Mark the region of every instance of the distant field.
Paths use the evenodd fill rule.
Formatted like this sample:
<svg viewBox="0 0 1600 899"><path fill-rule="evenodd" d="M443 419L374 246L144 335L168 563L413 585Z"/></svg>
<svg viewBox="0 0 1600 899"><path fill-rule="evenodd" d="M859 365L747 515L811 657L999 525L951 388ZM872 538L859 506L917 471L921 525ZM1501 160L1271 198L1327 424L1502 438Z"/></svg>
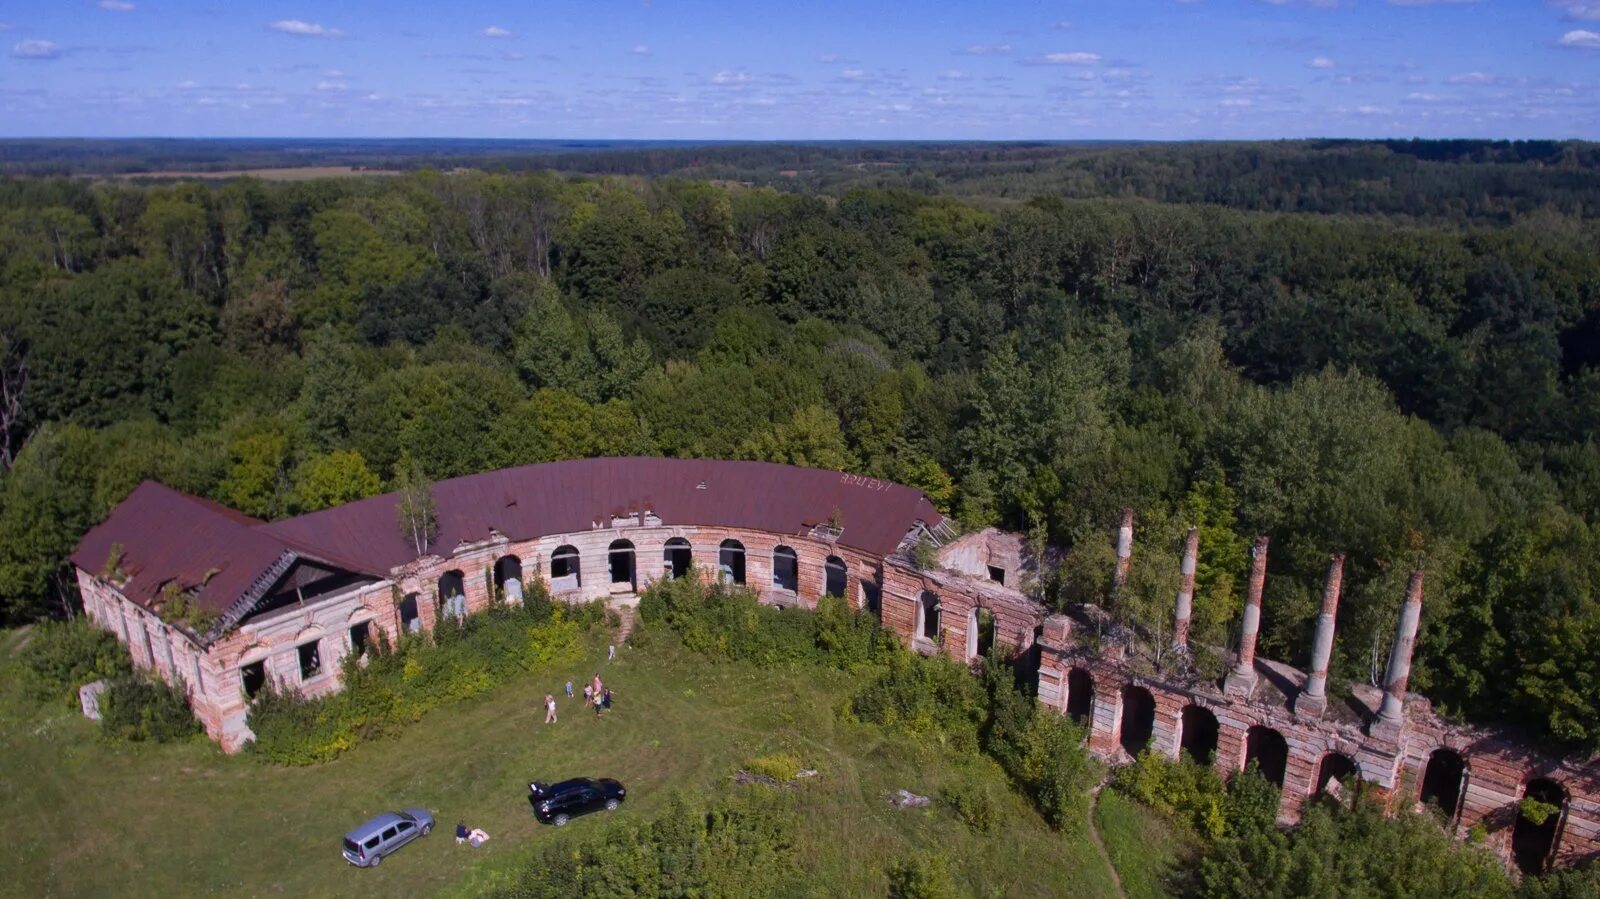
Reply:
<svg viewBox="0 0 1600 899"><path fill-rule="evenodd" d="M18 694L12 662L0 662L0 804L8 817L0 895L311 895L474 893L501 868L556 832L534 822L524 796L529 779L590 775L619 777L629 786L630 800L615 816L636 821L657 812L673 789L712 794L731 789L730 777L745 759L779 750L793 753L822 773L796 788L803 821L798 852L820 895L884 896L887 864L909 851L932 848L947 857L964 895L1114 897L1110 872L1085 836L1053 833L989 761L903 740L846 720L838 711L861 677L809 668L775 672L706 661L663 635L607 664L599 652L570 669L534 675L484 696L436 710L398 738L366 744L326 766L287 769L222 755L204 740L170 747L101 743L93 725L64 706L45 708ZM440 830L369 871L350 868L339 856L339 835L374 812L408 804L424 805L438 816ZM897 810L885 798L898 787L933 796L953 777L989 782L1005 798L1003 824L987 836L970 830L945 809ZM1175 850L1162 821L1137 808L1122 808L1099 823L1114 857L1137 845L1138 868L1160 871ZM562 699L559 725L544 726L538 698L569 678L579 682L598 668L618 693L618 707L601 720ZM494 839L479 851L456 845L449 833L458 820L485 828ZM603 824L591 816L574 822L564 832L578 838ZM1131 872L1138 896L1152 895L1152 876Z"/></svg>
<svg viewBox="0 0 1600 899"><path fill-rule="evenodd" d="M162 171L121 173L110 177L123 179L178 180L224 180L249 177L273 181L305 181L321 178L351 176L389 176L403 174L400 170L331 165L329 166L277 167L215 171Z"/></svg>

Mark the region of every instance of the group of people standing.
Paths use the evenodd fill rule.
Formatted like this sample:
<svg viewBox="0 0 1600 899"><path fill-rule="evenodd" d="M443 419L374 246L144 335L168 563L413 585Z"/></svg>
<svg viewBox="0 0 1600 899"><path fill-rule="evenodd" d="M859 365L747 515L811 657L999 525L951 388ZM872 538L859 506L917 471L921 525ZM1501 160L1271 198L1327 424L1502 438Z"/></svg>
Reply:
<svg viewBox="0 0 1600 899"><path fill-rule="evenodd" d="M592 706L597 718L612 707L614 692L605 686L600 675L596 673L590 682L583 686L583 701L585 706ZM544 724L557 723L557 703L553 694L547 693L544 699L546 714ZM575 697L573 683L569 680L565 685L565 694L569 700Z"/></svg>

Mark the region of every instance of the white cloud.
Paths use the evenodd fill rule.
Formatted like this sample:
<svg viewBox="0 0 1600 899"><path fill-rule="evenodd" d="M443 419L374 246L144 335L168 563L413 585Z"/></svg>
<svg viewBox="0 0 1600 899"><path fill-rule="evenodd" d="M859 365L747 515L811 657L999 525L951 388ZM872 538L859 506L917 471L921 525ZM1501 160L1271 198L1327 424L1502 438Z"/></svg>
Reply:
<svg viewBox="0 0 1600 899"><path fill-rule="evenodd" d="M826 53L819 57L818 62L825 64L832 64L838 62L840 58L838 53Z"/></svg>
<svg viewBox="0 0 1600 899"><path fill-rule="evenodd" d="M316 90L320 92L342 92L347 90L348 85L342 82L335 81L323 80L316 85Z"/></svg>
<svg viewBox="0 0 1600 899"><path fill-rule="evenodd" d="M500 26L492 25L482 29L477 33L482 37L496 39L502 39L511 38L515 36L513 32Z"/></svg>
<svg viewBox="0 0 1600 899"><path fill-rule="evenodd" d="M1253 101L1248 98L1228 98L1220 101L1218 105L1225 108L1245 108L1253 105Z"/></svg>
<svg viewBox="0 0 1600 899"><path fill-rule="evenodd" d="M1050 65L1095 65L1102 61L1102 57L1096 53L1080 51L1073 52L1062 52L1048 53L1034 61Z"/></svg>
<svg viewBox="0 0 1600 899"><path fill-rule="evenodd" d="M192 80L185 80L178 83L177 88L184 90L190 90L199 87L198 83Z"/></svg>
<svg viewBox="0 0 1600 899"><path fill-rule="evenodd" d="M100 0L98 6L102 9L117 12L130 12L136 10L136 5L126 0Z"/></svg>
<svg viewBox="0 0 1600 899"><path fill-rule="evenodd" d="M1328 70L1335 68L1335 63L1331 58L1324 56L1319 56L1309 61L1308 66L1313 69Z"/></svg>
<svg viewBox="0 0 1600 899"><path fill-rule="evenodd" d="M1451 76L1445 79L1446 83L1458 85L1489 85L1498 83L1500 79L1490 74L1479 71L1474 71Z"/></svg>
<svg viewBox="0 0 1600 899"><path fill-rule="evenodd" d="M12 30L14 26L8 23L4 22L0 22L0 32L4 32Z"/></svg>
<svg viewBox="0 0 1600 899"><path fill-rule="evenodd" d="M307 22L302 20L289 19L271 22L267 25L268 29L293 36L301 37L336 38L344 36L344 32L339 29L326 27L320 24Z"/></svg>
<svg viewBox="0 0 1600 899"><path fill-rule="evenodd" d="M1441 95L1424 92L1413 92L1406 95L1406 100L1414 102L1437 102L1444 99Z"/></svg>
<svg viewBox="0 0 1600 899"><path fill-rule="evenodd" d="M747 84L752 80L749 74L741 71L723 70L715 74L711 79L712 83L720 85L742 85Z"/></svg>
<svg viewBox="0 0 1600 899"><path fill-rule="evenodd" d="M20 59L47 60L56 59L62 55L62 48L51 40L23 40L12 47L11 56Z"/></svg>
<svg viewBox="0 0 1600 899"><path fill-rule="evenodd" d="M1600 2L1593 2L1593 0L1551 0L1550 5L1565 11L1564 18L1570 21L1600 21Z"/></svg>
<svg viewBox="0 0 1600 899"><path fill-rule="evenodd" d="M515 51L509 51L502 54L501 58L506 61L520 61L525 59L525 54Z"/></svg>
<svg viewBox="0 0 1600 899"><path fill-rule="evenodd" d="M337 69L329 69L324 74L326 78L335 79L342 79L347 77L344 71Z"/></svg>
<svg viewBox="0 0 1600 899"><path fill-rule="evenodd" d="M1414 7L1421 6L1448 5L1466 5L1479 3L1483 0L1387 0L1389 5Z"/></svg>
<svg viewBox="0 0 1600 899"><path fill-rule="evenodd" d="M653 50L646 44L641 43L633 46L629 52L634 55L643 56L650 56Z"/></svg>
<svg viewBox="0 0 1600 899"><path fill-rule="evenodd" d="M952 68L943 71L940 76L943 80L965 80L969 77L967 73L959 69Z"/></svg>
<svg viewBox="0 0 1600 899"><path fill-rule="evenodd" d="M962 52L969 55L1004 55L1009 54L1012 50L1012 46L1008 43L995 45L983 44L975 44L967 46Z"/></svg>
<svg viewBox="0 0 1600 899"><path fill-rule="evenodd" d="M1560 46L1574 49L1593 50L1600 50L1600 33L1586 30L1572 30L1563 35L1558 42Z"/></svg>
<svg viewBox="0 0 1600 899"><path fill-rule="evenodd" d="M849 80L861 80L866 76L866 72L858 68L847 68L840 71L840 77Z"/></svg>

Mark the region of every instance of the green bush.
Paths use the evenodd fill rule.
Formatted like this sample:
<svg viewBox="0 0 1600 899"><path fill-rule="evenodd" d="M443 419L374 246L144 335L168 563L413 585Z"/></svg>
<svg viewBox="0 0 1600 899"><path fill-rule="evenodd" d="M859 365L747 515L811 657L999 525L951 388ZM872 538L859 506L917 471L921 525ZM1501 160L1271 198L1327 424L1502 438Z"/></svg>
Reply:
<svg viewBox="0 0 1600 899"><path fill-rule="evenodd" d="M984 697L980 685L965 667L943 658L925 658L906 651L889 656L886 671L852 698L851 710L856 719L910 735L931 738L962 751L977 749L979 727L985 719Z"/></svg>
<svg viewBox="0 0 1600 899"><path fill-rule="evenodd" d="M980 833L991 833L999 826L1001 815L1000 804L990 790L984 786L963 781L959 781L945 786L940 793L940 798L966 826Z"/></svg>
<svg viewBox="0 0 1600 899"><path fill-rule="evenodd" d="M101 679L110 681L129 676L132 671L128 652L110 632L95 627L84 618L66 622L45 622L38 625L22 657L25 681L30 692L42 700L65 702L75 707L78 703L77 690L83 685Z"/></svg>
<svg viewBox="0 0 1600 899"><path fill-rule="evenodd" d="M888 896L892 899L953 899L960 895L946 863L942 857L928 853L914 853L898 860L891 865L888 872L889 880Z"/></svg>
<svg viewBox="0 0 1600 899"><path fill-rule="evenodd" d="M642 825L631 822L611 824L589 839L542 841L510 870L486 874L493 882L470 885L468 892L479 895L560 899L627 896L640 897L800 895L806 880L797 868L793 837L801 823L787 792L753 786L706 805L675 793L664 810Z"/></svg>
<svg viewBox="0 0 1600 899"><path fill-rule="evenodd" d="M883 630L874 617L856 612L840 597L823 597L816 611L761 605L756 594L749 589L716 581L709 584L694 576L655 582L642 593L637 613L646 626L664 625L677 632L689 649L713 657L748 661L763 667L815 663L846 670L874 664L899 651L893 637Z"/></svg>
<svg viewBox="0 0 1600 899"><path fill-rule="evenodd" d="M100 699L102 733L110 738L139 742L170 742L191 738L201 732L184 692L160 680L131 676L123 676L111 681Z"/></svg>
<svg viewBox="0 0 1600 899"><path fill-rule="evenodd" d="M306 699L291 691L266 690L253 701L248 720L255 737L252 750L262 758L284 765L315 764L331 760L362 742L394 733L441 705L481 694L521 674L571 663L581 655L586 631L604 627L606 618L597 603L579 607L552 604L541 586L527 585L523 604L492 603L489 609L461 620L442 618L431 635L408 635L392 650L384 640L375 641L364 662L347 656L342 670L343 690L317 699Z"/></svg>
<svg viewBox="0 0 1600 899"><path fill-rule="evenodd" d="M798 758L791 754L777 753L748 760L744 767L749 773L768 777L781 783L794 780L802 769L802 764Z"/></svg>
<svg viewBox="0 0 1600 899"><path fill-rule="evenodd" d="M1208 841L1222 837L1226 831L1228 796L1227 787L1212 767L1194 763L1186 754L1182 761L1174 762L1152 751L1144 751L1131 764L1118 769L1113 778L1113 787L1133 799L1170 816L1175 816L1189 824L1197 835Z"/></svg>

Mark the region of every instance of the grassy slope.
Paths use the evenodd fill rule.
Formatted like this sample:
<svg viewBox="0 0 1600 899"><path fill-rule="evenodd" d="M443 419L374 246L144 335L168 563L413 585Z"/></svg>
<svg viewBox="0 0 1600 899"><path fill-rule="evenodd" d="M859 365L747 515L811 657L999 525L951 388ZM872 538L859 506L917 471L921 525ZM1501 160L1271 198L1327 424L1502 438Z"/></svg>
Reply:
<svg viewBox="0 0 1600 899"><path fill-rule="evenodd" d="M851 676L819 671L771 672L704 661L660 637L647 649L628 649L604 670L619 706L603 721L562 700L560 724L543 726L539 698L570 676L578 683L602 661L507 685L487 696L438 710L398 738L363 746L334 763L310 769L284 769L218 753L207 743L147 747L98 743L92 725L65 708L43 710L19 696L11 672L0 666L0 804L9 814L0 892L66 894L243 892L330 895L358 890L411 893L472 886L520 855L517 848L555 833L534 823L524 798L527 780L589 774L620 777L631 789L622 817L652 813L671 789L725 790L728 775L747 757L781 749L795 752L823 776L802 786L802 859L820 894L882 895L887 862L912 846L943 848L966 889L993 895L1112 895L1108 873L1084 838L1055 835L1014 795L1004 829L990 836L974 835L943 810L896 811L883 798L900 786L934 796L943 780L956 776L1004 780L986 759L957 762L936 748L917 746L842 719L837 710L858 684ZM405 849L371 872L348 868L338 854L338 836L373 812L415 803L435 811L442 831ZM478 851L456 846L448 833L458 819L487 829L495 839ZM566 832L578 835L598 822L593 818L577 820Z"/></svg>
<svg viewBox="0 0 1600 899"><path fill-rule="evenodd" d="M1123 887L1130 899L1155 899L1172 895L1171 885L1178 873L1176 867L1197 851L1192 842L1159 813L1108 788L1101 792L1094 813L1098 830L1121 879Z"/></svg>

